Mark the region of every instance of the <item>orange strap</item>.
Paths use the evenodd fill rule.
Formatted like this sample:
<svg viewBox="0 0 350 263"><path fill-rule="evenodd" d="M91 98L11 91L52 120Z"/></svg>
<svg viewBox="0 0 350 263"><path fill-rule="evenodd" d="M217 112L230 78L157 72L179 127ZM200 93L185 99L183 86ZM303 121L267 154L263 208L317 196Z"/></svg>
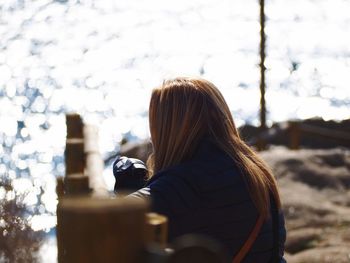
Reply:
<svg viewBox="0 0 350 263"><path fill-rule="evenodd" d="M248 238L244 244L234 258L232 262L233 263L240 263L249 251L251 248L257 237L259 233L261 228L264 221L264 217L261 215L260 215L253 229Z"/></svg>

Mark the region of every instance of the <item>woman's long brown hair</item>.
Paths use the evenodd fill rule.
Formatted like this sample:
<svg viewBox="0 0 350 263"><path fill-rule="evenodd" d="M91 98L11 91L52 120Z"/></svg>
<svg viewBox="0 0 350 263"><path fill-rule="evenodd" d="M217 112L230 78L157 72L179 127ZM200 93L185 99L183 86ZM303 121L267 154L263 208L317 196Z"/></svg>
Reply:
<svg viewBox="0 0 350 263"><path fill-rule="evenodd" d="M151 139L153 146L153 151L148 160L148 167L150 171L150 177L155 173L172 166L180 163L191 158L199 142L203 136L209 135L215 144L229 155L241 170L253 201L259 212L265 216L269 216L270 198L270 191L276 201L278 208L280 208L281 204L276 183L271 171L268 166L241 138L235 125L229 108L219 90L210 82L206 80L198 78L178 78L165 81L161 87L154 89L151 98L149 110L149 119Z"/></svg>

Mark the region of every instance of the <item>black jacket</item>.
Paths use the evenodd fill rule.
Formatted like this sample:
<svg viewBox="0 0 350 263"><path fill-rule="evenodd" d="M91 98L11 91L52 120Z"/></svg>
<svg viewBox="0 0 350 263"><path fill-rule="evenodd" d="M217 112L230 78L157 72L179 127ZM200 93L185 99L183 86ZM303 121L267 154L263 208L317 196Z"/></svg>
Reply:
<svg viewBox="0 0 350 263"><path fill-rule="evenodd" d="M158 213L166 215L169 220L169 241L179 236L190 233L206 235L218 241L226 248L229 255L233 257L241 247L248 237L254 226L258 217L257 210L252 201L240 171L230 157L207 139L200 143L193 159L160 172L153 176L146 187L132 195L142 197L151 196L152 210ZM252 262L269 263L273 252L273 232L272 219L268 219L263 225L259 234L251 250L244 259L244 263ZM279 234L279 262L285 262L283 255L286 233L283 214L279 212L279 218L278 231L274 231Z"/></svg>

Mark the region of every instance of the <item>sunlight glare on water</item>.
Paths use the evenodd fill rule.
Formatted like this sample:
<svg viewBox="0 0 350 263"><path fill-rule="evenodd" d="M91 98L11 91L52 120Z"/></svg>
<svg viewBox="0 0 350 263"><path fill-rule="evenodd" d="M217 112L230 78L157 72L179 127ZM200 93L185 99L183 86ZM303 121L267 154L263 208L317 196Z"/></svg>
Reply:
<svg viewBox="0 0 350 263"><path fill-rule="evenodd" d="M259 6L257 0L214 0L174 1L166 0L134 1L94 0L85 1L65 0L28 0L1 0L0 8L0 175L13 179L14 190L19 193L30 191L25 200L28 205L42 205L42 218L38 215L31 219L33 229L47 230L55 224L54 218L57 201L55 191L55 177L64 175L63 157L66 132L64 112L77 112L83 116L84 121L98 126L100 134L100 148L104 158L118 149L118 143L125 137L131 140L148 138L148 104L152 88L161 84L163 79L183 75L201 76L215 83L223 93L233 113L237 126L247 123L258 125L259 89ZM296 118L322 117L326 120L350 118L350 39L349 0L267 0L266 5L267 58L266 62L268 123ZM103 175L111 189L114 181L108 166ZM5 198L14 198L15 192L11 191Z"/></svg>

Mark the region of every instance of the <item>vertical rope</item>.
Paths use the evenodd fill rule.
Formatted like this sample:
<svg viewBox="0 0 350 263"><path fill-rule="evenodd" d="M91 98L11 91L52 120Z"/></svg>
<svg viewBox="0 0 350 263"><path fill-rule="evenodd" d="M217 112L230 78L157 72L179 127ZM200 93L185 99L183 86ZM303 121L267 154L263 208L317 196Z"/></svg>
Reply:
<svg viewBox="0 0 350 263"><path fill-rule="evenodd" d="M260 33L260 91L261 95L260 104L260 126L263 131L266 127L266 112L265 91L266 85L265 82L265 64L264 66L266 54L265 51L266 40L265 31L265 14L264 10L265 4L265 0L259 0L260 6L260 24L261 28Z"/></svg>
<svg viewBox="0 0 350 263"><path fill-rule="evenodd" d="M265 64L264 66L266 54L265 51L266 38L265 31L265 12L264 14L265 1L263 0L259 0L260 8L260 28L261 26L260 33L260 77L260 91L261 95L260 100L260 130L257 145L258 150L260 151L265 149L266 147L266 140L263 139L262 136L266 129L266 112L265 91L266 87L265 80Z"/></svg>

